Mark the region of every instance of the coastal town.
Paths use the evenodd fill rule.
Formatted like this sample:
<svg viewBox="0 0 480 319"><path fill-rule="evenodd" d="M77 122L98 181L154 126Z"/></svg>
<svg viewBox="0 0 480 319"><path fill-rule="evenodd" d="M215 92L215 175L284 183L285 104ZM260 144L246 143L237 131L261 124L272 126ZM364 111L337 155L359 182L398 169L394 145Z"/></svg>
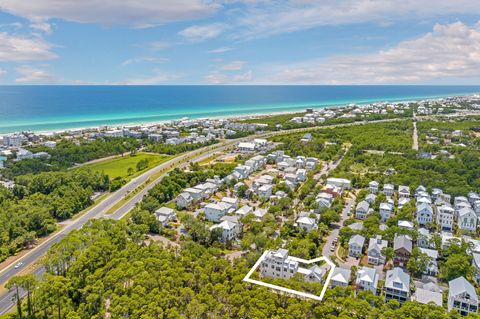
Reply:
<svg viewBox="0 0 480 319"><path fill-rule="evenodd" d="M216 251L219 256L235 265L245 258L256 258L260 264L252 273L253 280L284 291L268 288L269 294L282 293L288 296L326 301L342 290L352 292L353 298L378 297L388 305L408 303L435 306L464 316L478 313L478 297L480 282L480 193L475 167L466 170L465 158L473 159L479 151L479 134L480 96L468 96L409 102L377 103L320 109L307 109L301 113L231 119L183 119L167 123L70 130L52 133L22 132L3 136L0 161L3 185L9 198L34 187L28 178L35 178L34 168L40 167L50 174L64 167L52 168L66 143L81 148L94 143L121 142L122 148L112 158L126 160L137 156L164 152L173 158L187 152L232 142L196 161L181 161L182 168L171 166L123 216L123 220L148 230L142 244L158 243L169 249L177 249L190 241ZM91 201L116 190L110 177L109 187L92 185ZM442 165L461 162L462 170L470 175L455 175L456 182ZM142 173L147 174L149 166L141 167L137 163L137 174L130 168L121 187ZM443 172L447 178L427 178L429 168ZM89 163L73 163L65 171L88 169ZM426 176L411 171L418 162ZM35 240L28 239L27 249L35 249ZM17 171L29 168L26 179ZM248 289L261 289L248 282ZM308 263L319 258L320 262ZM45 183L40 179L34 183Z"/></svg>

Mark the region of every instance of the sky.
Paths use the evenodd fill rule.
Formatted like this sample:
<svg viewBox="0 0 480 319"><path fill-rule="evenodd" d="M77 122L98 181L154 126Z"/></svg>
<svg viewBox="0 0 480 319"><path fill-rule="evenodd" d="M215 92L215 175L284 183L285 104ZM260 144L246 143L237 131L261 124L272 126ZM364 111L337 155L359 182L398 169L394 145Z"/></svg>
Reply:
<svg viewBox="0 0 480 319"><path fill-rule="evenodd" d="M276 0L37 0L33 1L11 0L0 0L0 84L135 85L179 84L465 84L480 84L480 0Z"/></svg>

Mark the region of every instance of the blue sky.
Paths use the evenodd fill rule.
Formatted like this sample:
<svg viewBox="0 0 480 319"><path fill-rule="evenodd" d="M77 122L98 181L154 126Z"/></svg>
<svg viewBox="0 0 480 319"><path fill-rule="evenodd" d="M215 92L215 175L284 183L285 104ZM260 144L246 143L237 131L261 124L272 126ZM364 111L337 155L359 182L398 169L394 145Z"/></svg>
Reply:
<svg viewBox="0 0 480 319"><path fill-rule="evenodd" d="M292 0L288 1L248 0L171 0L38 0L34 1L0 0L0 84L314 84L480 84L480 5L477 0L405 0L401 1L383 0Z"/></svg>

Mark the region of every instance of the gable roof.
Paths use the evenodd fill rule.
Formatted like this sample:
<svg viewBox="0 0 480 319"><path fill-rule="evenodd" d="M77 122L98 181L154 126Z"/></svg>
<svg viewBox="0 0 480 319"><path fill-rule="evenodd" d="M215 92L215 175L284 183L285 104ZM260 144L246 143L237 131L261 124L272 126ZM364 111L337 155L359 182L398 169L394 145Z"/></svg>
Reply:
<svg viewBox="0 0 480 319"><path fill-rule="evenodd" d="M349 241L348 244L350 245L355 244L362 247L364 245L365 241L365 237L364 237L360 235L356 234L357 235L352 236Z"/></svg>
<svg viewBox="0 0 480 319"><path fill-rule="evenodd" d="M471 283L467 281L464 277L459 277L450 281L449 282L449 296L455 296L459 295L463 293L467 293L473 301L478 302L478 298L475 289Z"/></svg>
<svg viewBox="0 0 480 319"><path fill-rule="evenodd" d="M410 252L412 251L412 241L409 236L403 235L399 235L394 238L394 250L400 249L403 248Z"/></svg>
<svg viewBox="0 0 480 319"><path fill-rule="evenodd" d="M390 288L398 290L407 291L409 290L410 278L411 277L400 268L396 267L391 270L387 271L385 282L385 286L386 288Z"/></svg>

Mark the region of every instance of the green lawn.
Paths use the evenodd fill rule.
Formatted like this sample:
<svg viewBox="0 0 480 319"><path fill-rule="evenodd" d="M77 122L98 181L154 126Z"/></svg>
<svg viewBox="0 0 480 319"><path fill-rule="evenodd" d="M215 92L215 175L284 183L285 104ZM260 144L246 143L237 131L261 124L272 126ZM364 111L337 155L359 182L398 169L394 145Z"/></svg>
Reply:
<svg viewBox="0 0 480 319"><path fill-rule="evenodd" d="M172 156L163 154L137 153L135 156L127 155L95 163L84 165L87 167L97 171L103 172L108 175L112 178L120 177L128 180L151 168L169 160ZM138 162L144 159L148 159L148 167L138 172L136 168ZM128 171L129 167L133 169L133 174L129 175Z"/></svg>

